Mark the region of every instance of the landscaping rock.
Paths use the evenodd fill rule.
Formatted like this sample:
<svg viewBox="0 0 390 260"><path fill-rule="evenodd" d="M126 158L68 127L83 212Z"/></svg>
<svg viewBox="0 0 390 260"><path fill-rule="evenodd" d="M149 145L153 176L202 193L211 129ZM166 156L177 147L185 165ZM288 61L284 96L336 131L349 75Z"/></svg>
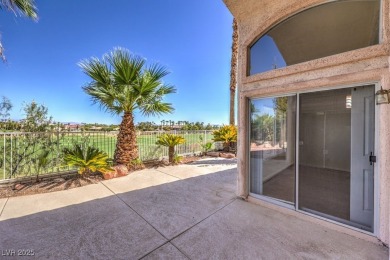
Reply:
<svg viewBox="0 0 390 260"><path fill-rule="evenodd" d="M116 174L115 169L114 171L104 172L102 174L104 179L106 180L114 178Z"/></svg>
<svg viewBox="0 0 390 260"><path fill-rule="evenodd" d="M111 171L102 172L103 178L106 180L114 178L119 177L125 176L129 174L128 168L124 165L118 165L111 167L114 169Z"/></svg>
<svg viewBox="0 0 390 260"><path fill-rule="evenodd" d="M129 172L128 168L124 165L117 165L113 167L115 169L116 175L115 177L120 177L125 176L129 174Z"/></svg>
<svg viewBox="0 0 390 260"><path fill-rule="evenodd" d="M57 178L53 179L53 182L56 183L60 183L65 182L65 179L63 178Z"/></svg>
<svg viewBox="0 0 390 260"><path fill-rule="evenodd" d="M18 191L24 188L26 186L20 183L16 183L18 184L15 184L13 188L14 190L18 190Z"/></svg>
<svg viewBox="0 0 390 260"><path fill-rule="evenodd" d="M220 155L220 153L218 152L207 152L207 155L213 157L219 157Z"/></svg>
<svg viewBox="0 0 390 260"><path fill-rule="evenodd" d="M220 157L226 158L230 159L228 158L235 158L235 155L231 153L220 153Z"/></svg>

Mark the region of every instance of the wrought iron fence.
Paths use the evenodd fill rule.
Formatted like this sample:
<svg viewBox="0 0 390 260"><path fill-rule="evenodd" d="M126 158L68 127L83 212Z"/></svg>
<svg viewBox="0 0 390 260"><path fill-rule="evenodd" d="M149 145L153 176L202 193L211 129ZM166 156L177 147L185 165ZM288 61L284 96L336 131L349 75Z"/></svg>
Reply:
<svg viewBox="0 0 390 260"><path fill-rule="evenodd" d="M7 180L22 177L48 174L64 172L75 170L65 165L62 160L62 150L66 147L72 147L74 144L86 142L90 145L100 149L108 154L112 159L115 151L117 136L117 132L44 132L40 133L20 132L0 132L0 154L3 153L0 159L0 180ZM176 153L182 156L202 153L205 144L212 141L212 131L203 130L201 131L171 131L167 132L159 131L137 132L137 142L139 154L139 158L144 161L163 158L168 156L168 149L155 144L159 135L169 133L183 136L187 142L176 147Z"/></svg>

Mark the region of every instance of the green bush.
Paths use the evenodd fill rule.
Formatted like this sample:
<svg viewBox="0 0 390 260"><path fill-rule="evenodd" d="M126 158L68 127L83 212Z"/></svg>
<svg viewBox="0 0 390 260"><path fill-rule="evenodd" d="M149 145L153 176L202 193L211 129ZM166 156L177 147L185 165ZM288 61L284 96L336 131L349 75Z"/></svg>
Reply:
<svg viewBox="0 0 390 260"><path fill-rule="evenodd" d="M233 125L226 125L221 128L213 132L213 137L214 135L213 141L218 142L216 141L220 141L223 142L224 148L224 150L228 150L231 142L237 142L237 127Z"/></svg>
<svg viewBox="0 0 390 260"><path fill-rule="evenodd" d="M83 146L79 144L75 144L73 148L69 149L70 148L63 148L64 162L69 166L78 167L78 173L84 176L97 171L111 171L112 169L110 165L109 159L107 154L94 147L88 146Z"/></svg>

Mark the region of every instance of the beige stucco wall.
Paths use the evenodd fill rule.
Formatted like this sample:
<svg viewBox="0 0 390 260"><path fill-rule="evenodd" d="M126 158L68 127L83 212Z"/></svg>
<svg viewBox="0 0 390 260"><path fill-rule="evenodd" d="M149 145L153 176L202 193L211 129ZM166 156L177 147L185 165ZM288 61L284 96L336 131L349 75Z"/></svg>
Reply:
<svg viewBox="0 0 390 260"><path fill-rule="evenodd" d="M248 98L287 93L316 89L336 87L365 83L379 82L384 89L390 89L389 63L390 43L389 45L390 27L389 17L390 13L389 0L382 0L381 43L377 45L302 63L279 69L251 76L246 76L248 46L261 35L279 22L296 13L313 6L330 1L318 0L247 0L243 1L229 0L223 0L238 21L239 33L238 89L238 105L239 109L238 124L239 129L238 152L238 165L239 173L237 194L245 199L248 195L248 175L247 162L249 155L247 146L248 138L248 115L247 106ZM378 184L379 188L379 224L377 236L385 243L389 245L389 229L390 151L390 105L376 106L377 111L376 134L377 143L376 150L377 158L376 173L379 178Z"/></svg>

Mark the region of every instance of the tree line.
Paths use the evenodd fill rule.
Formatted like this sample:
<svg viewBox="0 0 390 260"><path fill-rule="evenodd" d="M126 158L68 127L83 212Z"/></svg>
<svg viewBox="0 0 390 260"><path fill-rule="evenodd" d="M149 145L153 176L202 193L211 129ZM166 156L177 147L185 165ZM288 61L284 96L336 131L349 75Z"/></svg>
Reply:
<svg viewBox="0 0 390 260"><path fill-rule="evenodd" d="M154 122L141 122L136 125L136 129L139 131L161 131L182 130L186 131L189 130L213 130L218 129L221 127L219 125L213 124L209 124L211 123L206 124L203 122L178 121L168 120L163 120L162 119L161 124L157 124Z"/></svg>

